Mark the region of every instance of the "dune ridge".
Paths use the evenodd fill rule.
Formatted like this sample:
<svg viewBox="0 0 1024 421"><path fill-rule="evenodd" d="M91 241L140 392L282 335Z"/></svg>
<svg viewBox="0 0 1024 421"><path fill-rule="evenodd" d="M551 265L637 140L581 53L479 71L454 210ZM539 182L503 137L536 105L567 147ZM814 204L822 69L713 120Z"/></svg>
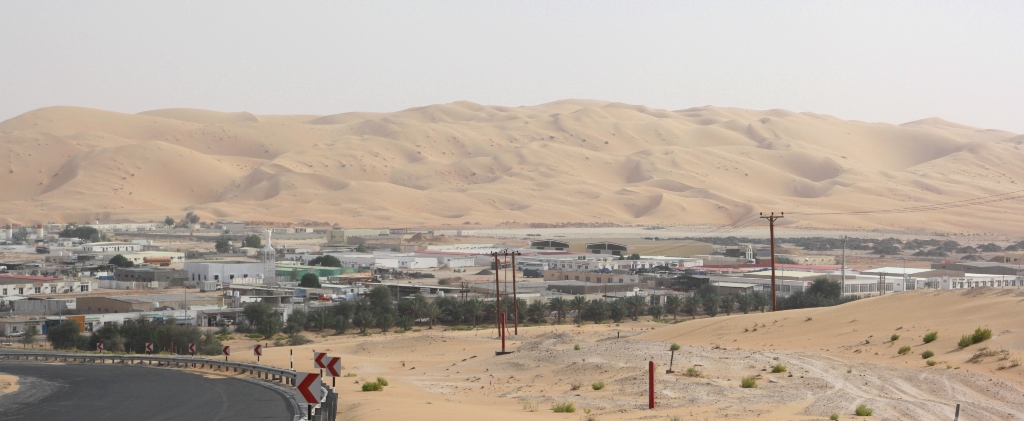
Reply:
<svg viewBox="0 0 1024 421"><path fill-rule="evenodd" d="M899 125L848 121L825 115L778 110L759 111L709 106L673 111L597 100L566 100L525 107L488 106L465 101L424 106L390 113L349 113L321 116L259 116L244 112L168 109L126 114L75 107L50 107L28 112L0 124L0 223L22 224L92 220L152 222L190 210L205 218L292 222L315 220L351 226L403 225L408 226L566 222L681 225L728 225L760 211L788 212L784 224L793 228L923 230L1024 233L1024 220L1012 218L1015 201L923 214L848 215L842 212L933 204L1024 189L1024 136L1004 131L978 129L932 117Z"/></svg>

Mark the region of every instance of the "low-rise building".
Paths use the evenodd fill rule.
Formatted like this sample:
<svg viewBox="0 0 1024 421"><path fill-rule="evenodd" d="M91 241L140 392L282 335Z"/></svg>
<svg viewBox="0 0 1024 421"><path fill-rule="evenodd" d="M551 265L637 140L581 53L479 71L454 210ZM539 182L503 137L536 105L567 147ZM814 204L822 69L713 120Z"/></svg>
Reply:
<svg viewBox="0 0 1024 421"><path fill-rule="evenodd" d="M116 268L114 272L114 280L121 282L143 282L150 283L155 282L165 288L169 286L184 286L190 277L188 272L184 270L148 267L134 267L132 268Z"/></svg>
<svg viewBox="0 0 1024 421"><path fill-rule="evenodd" d="M27 296L39 294L57 294L77 292L88 292L95 289L92 281L79 279L67 280L59 278L20 275L4 274L0 276L0 297L15 296Z"/></svg>
<svg viewBox="0 0 1024 421"><path fill-rule="evenodd" d="M138 252L142 251L142 245L138 244L117 242L99 242L95 243L88 243L83 245L82 248L83 252L88 253L115 253Z"/></svg>
<svg viewBox="0 0 1024 421"><path fill-rule="evenodd" d="M184 268L189 274L189 280L193 282L206 281L215 281L222 285L229 285L233 283L258 284L263 282L265 267L263 262L228 261L196 261L184 263Z"/></svg>
<svg viewBox="0 0 1024 421"><path fill-rule="evenodd" d="M569 280L578 281L586 283L596 283L600 284L607 283L632 284L641 282L641 276L637 274L630 274L624 271L605 271L597 272L564 270L545 270L543 273L545 281L549 282L554 281L564 281Z"/></svg>
<svg viewBox="0 0 1024 421"><path fill-rule="evenodd" d="M187 309L184 307L201 306L212 306L223 307L223 297L211 297L193 294L189 295L183 294L153 294L149 295L134 295L103 297L78 297L77 302L77 312L82 313L122 313L160 310L165 309Z"/></svg>

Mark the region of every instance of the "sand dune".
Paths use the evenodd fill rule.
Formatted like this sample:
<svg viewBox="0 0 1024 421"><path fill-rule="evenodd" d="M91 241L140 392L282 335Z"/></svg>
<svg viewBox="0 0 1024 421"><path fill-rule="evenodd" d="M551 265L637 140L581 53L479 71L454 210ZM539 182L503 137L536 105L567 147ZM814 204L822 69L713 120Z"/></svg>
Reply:
<svg viewBox="0 0 1024 421"><path fill-rule="evenodd" d="M960 420L1024 420L1024 366L1011 366L1023 356L1024 341L1019 320L1011 315L1019 314L1024 296L1020 290L983 288L966 291L922 291L875 297L836 307L702 318L669 324L646 321L598 324L519 326L519 335L508 339L510 355L494 356L500 345L493 328L470 331L419 328L411 332L382 334L308 335L317 342L297 347L273 346L264 350L262 363L288 368L291 360L299 370L311 370L313 350L340 357L347 377L337 378L343 420L369 418L443 420L453 419L540 420L586 419L585 410L600 420L631 420L644 419L825 420L833 413L850 420L861 403L874 409L874 420L919 420L952 419L955 403L963 404ZM992 339L960 350L956 340L980 326L992 329ZM647 409L647 361L656 362L656 409ZM251 360L253 340L235 335L232 360ZM389 383L383 392L360 392L360 383L385 376ZM570 401L578 408L576 414L555 414L551 406ZM757 376L757 389L740 389L740 377ZM671 342L683 346L672 358L674 374L668 374ZM928 331L939 331L938 340L925 345L921 338ZM919 355L927 349L934 352L932 367ZM996 352L987 357L973 358L983 347ZM786 373L770 373L774 364L786 365ZM607 387L596 391L590 384L602 380ZM913 348L906 356L897 353L901 345ZM687 376L687 368L697 369L701 377ZM894 343L890 338L893 333L901 335Z"/></svg>
<svg viewBox="0 0 1024 421"><path fill-rule="evenodd" d="M153 110L133 115L73 107L53 107L36 110L0 123L0 223L66 222L98 219L148 221L193 210L206 220L222 218L287 222L316 219L350 226L500 224L504 222L609 222L623 224L729 224L759 211L786 211L786 225L801 228L888 229L1024 233L1024 220L1009 218L1016 202L1004 202L931 214L847 215L842 212L948 202L1019 190L1024 186L1024 137L1004 131L978 129L934 118L897 125L848 121L825 115L777 110L758 111L707 106L675 111L592 100L566 100L526 107L487 106L464 101L415 108L391 113L348 113L324 116L257 116L250 113L178 109Z"/></svg>

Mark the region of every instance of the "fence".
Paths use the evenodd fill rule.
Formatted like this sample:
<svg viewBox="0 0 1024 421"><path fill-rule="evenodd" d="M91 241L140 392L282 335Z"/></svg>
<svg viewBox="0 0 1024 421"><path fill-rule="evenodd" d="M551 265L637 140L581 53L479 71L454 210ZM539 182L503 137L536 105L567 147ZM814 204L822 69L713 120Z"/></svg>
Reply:
<svg viewBox="0 0 1024 421"><path fill-rule="evenodd" d="M81 362L123 364L178 368L197 368L239 372L254 375L259 379L294 387L296 383L296 371L263 365L223 361L201 358L153 355L129 355L82 353L30 352L7 350L0 350L0 360L24 360L64 362ZM321 389L321 403L314 407L314 416L310 419L306 417L306 405L300 405L293 394L288 394L296 416L293 421L307 420L312 421L335 421L337 409L337 391L327 385Z"/></svg>

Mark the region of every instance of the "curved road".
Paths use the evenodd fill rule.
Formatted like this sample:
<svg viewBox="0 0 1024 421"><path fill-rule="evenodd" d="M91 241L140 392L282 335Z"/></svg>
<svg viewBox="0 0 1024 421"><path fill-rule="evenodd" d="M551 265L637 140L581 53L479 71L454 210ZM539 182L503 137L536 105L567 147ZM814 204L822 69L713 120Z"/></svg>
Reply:
<svg viewBox="0 0 1024 421"><path fill-rule="evenodd" d="M0 361L0 372L18 376L20 388L17 392L0 395L0 420L110 420L114 419L177 420L193 419L206 420L292 420L294 416L292 403L279 391L253 382L232 378L209 378L196 374L174 370L109 364L45 364L33 362Z"/></svg>

